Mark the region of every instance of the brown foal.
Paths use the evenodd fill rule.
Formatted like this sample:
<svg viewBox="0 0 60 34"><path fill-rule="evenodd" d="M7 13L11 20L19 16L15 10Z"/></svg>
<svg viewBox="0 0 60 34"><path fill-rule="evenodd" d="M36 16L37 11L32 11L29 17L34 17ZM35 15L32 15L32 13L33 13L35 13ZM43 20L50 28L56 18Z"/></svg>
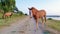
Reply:
<svg viewBox="0 0 60 34"><path fill-rule="evenodd" d="M38 21L40 17L42 20L42 27L44 27L44 22L43 22L45 18L45 23L46 21L46 11L44 10L37 10L36 8L32 7L27 9L29 9L30 18L31 17L31 13L36 21L36 27L38 30ZM43 20L43 18L44 18L44 19Z"/></svg>

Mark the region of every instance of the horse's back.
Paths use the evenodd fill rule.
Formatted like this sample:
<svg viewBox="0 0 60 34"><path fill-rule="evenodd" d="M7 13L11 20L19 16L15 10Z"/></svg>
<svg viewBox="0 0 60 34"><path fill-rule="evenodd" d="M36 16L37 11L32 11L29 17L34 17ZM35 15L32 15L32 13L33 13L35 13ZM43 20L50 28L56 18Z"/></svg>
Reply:
<svg viewBox="0 0 60 34"><path fill-rule="evenodd" d="M40 9L39 14L44 15L46 15L46 11L45 10L41 10Z"/></svg>
<svg viewBox="0 0 60 34"><path fill-rule="evenodd" d="M37 11L34 15L33 13L33 17L38 18L40 18L46 16L46 11L44 10L41 10Z"/></svg>
<svg viewBox="0 0 60 34"><path fill-rule="evenodd" d="M45 16L46 16L46 11L44 10L39 10L36 14L39 18Z"/></svg>
<svg viewBox="0 0 60 34"><path fill-rule="evenodd" d="M9 12L5 13L6 16L8 16L12 14L12 12Z"/></svg>

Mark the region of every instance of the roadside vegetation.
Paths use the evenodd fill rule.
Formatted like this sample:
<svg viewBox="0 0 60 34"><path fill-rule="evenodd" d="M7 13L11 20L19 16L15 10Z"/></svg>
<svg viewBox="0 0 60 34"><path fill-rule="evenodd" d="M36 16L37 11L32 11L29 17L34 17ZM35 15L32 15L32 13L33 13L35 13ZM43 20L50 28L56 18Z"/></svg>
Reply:
<svg viewBox="0 0 60 34"><path fill-rule="evenodd" d="M5 19L2 19L1 15L2 15L0 12L0 26L9 26L9 24L13 23L18 20L20 19L20 20L25 17L25 15L21 15L17 14L12 15L11 19L10 17L9 17Z"/></svg>
<svg viewBox="0 0 60 34"><path fill-rule="evenodd" d="M18 10L18 8L14 5L16 5L15 2L15 0L0 0L0 28L3 26L9 26L11 23L15 23L17 20L22 19L25 17L24 13L22 11ZM5 18L7 19L2 19L2 16L6 13L8 12L12 12L13 14L11 18L9 17Z"/></svg>
<svg viewBox="0 0 60 34"><path fill-rule="evenodd" d="M56 30L60 31L60 20L53 20L52 18L48 18L47 21L46 25L51 28Z"/></svg>

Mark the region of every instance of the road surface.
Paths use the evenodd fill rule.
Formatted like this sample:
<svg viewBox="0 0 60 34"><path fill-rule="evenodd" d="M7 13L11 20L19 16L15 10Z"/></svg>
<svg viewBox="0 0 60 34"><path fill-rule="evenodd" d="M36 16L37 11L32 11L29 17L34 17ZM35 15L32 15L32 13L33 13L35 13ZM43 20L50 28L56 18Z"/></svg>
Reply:
<svg viewBox="0 0 60 34"><path fill-rule="evenodd" d="M39 27L37 31L36 28L36 24L33 18L31 20L29 17L25 17L27 18L24 18L24 20L20 20L13 24L12 24L8 27L7 27L0 29L0 34L44 34L43 31L44 33L42 26L41 28L41 24L39 22Z"/></svg>

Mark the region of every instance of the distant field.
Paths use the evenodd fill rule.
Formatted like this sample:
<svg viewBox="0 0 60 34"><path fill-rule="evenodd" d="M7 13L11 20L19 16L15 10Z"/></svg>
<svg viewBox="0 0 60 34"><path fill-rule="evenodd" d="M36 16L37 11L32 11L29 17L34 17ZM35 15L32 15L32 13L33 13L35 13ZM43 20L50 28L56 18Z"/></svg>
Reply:
<svg viewBox="0 0 60 34"><path fill-rule="evenodd" d="M2 19L2 13L0 13L0 27L7 26L9 26L9 24L13 23L20 19L20 20L26 16L24 15L14 14L10 19L9 17L6 19Z"/></svg>
<svg viewBox="0 0 60 34"><path fill-rule="evenodd" d="M60 20L47 20L46 26L47 25L49 27L54 29L60 31Z"/></svg>

